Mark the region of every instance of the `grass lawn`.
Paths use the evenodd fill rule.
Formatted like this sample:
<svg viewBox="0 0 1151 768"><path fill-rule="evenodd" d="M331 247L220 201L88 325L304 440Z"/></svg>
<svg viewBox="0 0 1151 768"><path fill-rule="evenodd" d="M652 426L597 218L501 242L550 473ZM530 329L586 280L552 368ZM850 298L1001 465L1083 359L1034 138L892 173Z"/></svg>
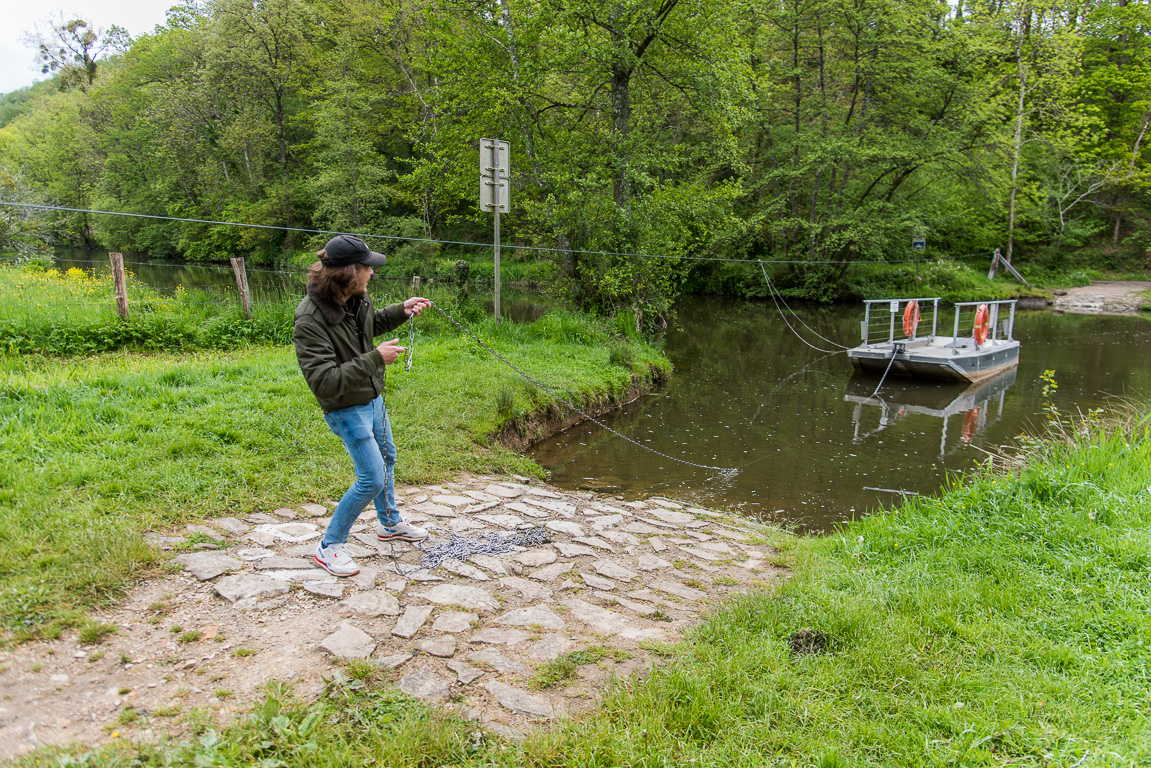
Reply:
<svg viewBox="0 0 1151 768"><path fill-rule="evenodd" d="M680 646L662 649L664 661L646 681L619 683L590 716L513 744L484 735L481 729L403 697L378 673L358 666L315 702L301 702L277 684L262 707L226 729L202 719L192 722L194 739L150 745L116 744L84 757L87 766L444 766L719 767L806 766L1151 766L1151 421L1145 415L1117 425L1072 428L1063 439L1028 445L1025 462L1012 462L893 511L852 524L837 536L794 539L795 579L777 591L754 594L721 607ZM789 640L805 628L826 642L823 652L796 653Z"/></svg>
<svg viewBox="0 0 1151 768"><path fill-rule="evenodd" d="M141 532L207 517L237 515L339 496L353 479L351 464L339 440L329 431L288 347L151 355L120 352L90 357L59 358L32 355L0 357L0 550L0 624L8 639L55 633L80 619L84 608L105 604L156 560L141 538ZM418 337L412 371L389 367L387 400L399 450L398 478L402 483L442 480L462 471L540 473L537 464L487 439L499 426L548 402L472 341L446 332ZM621 396L635 378L668 369L666 360L650 346L613 341L595 324L559 313L529 326L506 324L498 331L488 320L474 326L482 338L544 382L578 401Z"/></svg>

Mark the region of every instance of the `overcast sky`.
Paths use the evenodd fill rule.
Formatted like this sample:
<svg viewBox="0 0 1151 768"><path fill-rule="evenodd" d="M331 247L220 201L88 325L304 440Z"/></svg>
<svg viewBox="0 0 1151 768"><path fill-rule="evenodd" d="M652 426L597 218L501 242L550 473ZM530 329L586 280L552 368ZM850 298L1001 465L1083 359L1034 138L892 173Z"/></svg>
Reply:
<svg viewBox="0 0 1151 768"><path fill-rule="evenodd" d="M71 18L81 17L92 21L97 27L104 28L116 24L126 28L133 37L152 31L156 25L164 23L166 10L175 4L175 0L80 0L73 5L57 6L50 1L42 5L34 0L4 0L0 20L0 93L6 93L27 86L44 77L35 63L35 52L21 41L22 34L32 30L36 23L45 21L48 15L55 15L55 10L62 10Z"/></svg>

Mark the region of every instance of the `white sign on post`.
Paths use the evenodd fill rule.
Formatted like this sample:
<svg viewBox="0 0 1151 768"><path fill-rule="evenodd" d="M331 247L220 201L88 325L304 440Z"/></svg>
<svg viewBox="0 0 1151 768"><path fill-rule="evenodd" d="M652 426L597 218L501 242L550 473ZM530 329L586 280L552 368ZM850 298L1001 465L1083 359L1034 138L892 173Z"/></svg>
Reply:
<svg viewBox="0 0 1151 768"><path fill-rule="evenodd" d="M482 211L494 212L494 316L497 326L500 322L501 308L500 261L500 213L510 211L510 193L510 148L508 142L494 139L481 138L479 155L480 177L480 207Z"/></svg>
<svg viewBox="0 0 1151 768"><path fill-rule="evenodd" d="M508 142L499 140L483 138L480 141L480 209L489 212L508 212L510 199L509 191L510 159L510 148Z"/></svg>

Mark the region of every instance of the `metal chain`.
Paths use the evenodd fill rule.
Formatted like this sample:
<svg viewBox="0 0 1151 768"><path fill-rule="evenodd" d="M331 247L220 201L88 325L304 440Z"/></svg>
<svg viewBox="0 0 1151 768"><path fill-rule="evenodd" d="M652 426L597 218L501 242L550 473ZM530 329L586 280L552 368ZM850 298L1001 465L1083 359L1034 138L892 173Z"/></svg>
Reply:
<svg viewBox="0 0 1151 768"><path fill-rule="evenodd" d="M542 527L536 526L511 536L505 536L492 532L480 534L480 538L468 538L455 533L449 533L449 542L421 549L424 553L421 563L423 568L430 570L440 566L447 559L455 559L463 562L478 554L495 556L513 551L517 547L525 548L538 547L547 541L547 530Z"/></svg>
<svg viewBox="0 0 1151 768"><path fill-rule="evenodd" d="M547 541L547 530L542 527L536 526L510 536L505 536L492 532L481 534L479 538L468 538L452 532L448 532L449 542L426 547L420 544L414 546L424 553L420 564L409 568L403 567L396 552L394 542L390 542L389 553L396 573L405 577L422 570L430 571L441 566L445 560L454 559L464 563L473 556L480 554L494 556L505 554L519 548L530 548L540 546Z"/></svg>
<svg viewBox="0 0 1151 768"><path fill-rule="evenodd" d="M887 367L871 398L875 398L878 394L894 362L896 355L896 350L893 345L892 354Z"/></svg>
<svg viewBox="0 0 1151 768"><path fill-rule="evenodd" d="M409 321L409 343L407 351L407 356L405 364L405 372L410 372L412 364L414 352L415 334L415 323L416 317L412 316Z"/></svg>
<svg viewBox="0 0 1151 768"><path fill-rule="evenodd" d="M700 464L669 455L654 449L624 435L582 410L547 386L538 381L512 363L435 303L429 299L430 305L438 311L453 324L499 360L518 374L523 379L551 396L574 412L633 445L651 453L681 464L717 472L726 477L734 477L739 471L739 467L722 467Z"/></svg>

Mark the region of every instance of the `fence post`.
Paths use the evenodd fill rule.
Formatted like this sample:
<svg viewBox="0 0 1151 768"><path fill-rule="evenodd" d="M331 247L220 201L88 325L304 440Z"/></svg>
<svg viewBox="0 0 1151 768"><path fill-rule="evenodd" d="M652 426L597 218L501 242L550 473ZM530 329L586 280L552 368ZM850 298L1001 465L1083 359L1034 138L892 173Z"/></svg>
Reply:
<svg viewBox="0 0 1151 768"><path fill-rule="evenodd" d="M421 280L420 276L417 275L412 277L412 287L413 295L418 295L420 291Z"/></svg>
<svg viewBox="0 0 1151 768"><path fill-rule="evenodd" d="M252 315L251 306L251 301L246 274L244 259L241 257L237 258L231 258L230 261L234 274L237 287L240 295L242 308L245 318L251 319Z"/></svg>
<svg viewBox="0 0 1151 768"><path fill-rule="evenodd" d="M113 274L115 298L118 316L122 319L127 320L129 316L129 304L126 286L126 278L123 263L122 254L118 252L110 252L109 256Z"/></svg>
<svg viewBox="0 0 1151 768"><path fill-rule="evenodd" d="M997 269L999 262L1002 257L999 248L995 248L994 251L988 276L989 280L994 278L997 273Z"/></svg>

